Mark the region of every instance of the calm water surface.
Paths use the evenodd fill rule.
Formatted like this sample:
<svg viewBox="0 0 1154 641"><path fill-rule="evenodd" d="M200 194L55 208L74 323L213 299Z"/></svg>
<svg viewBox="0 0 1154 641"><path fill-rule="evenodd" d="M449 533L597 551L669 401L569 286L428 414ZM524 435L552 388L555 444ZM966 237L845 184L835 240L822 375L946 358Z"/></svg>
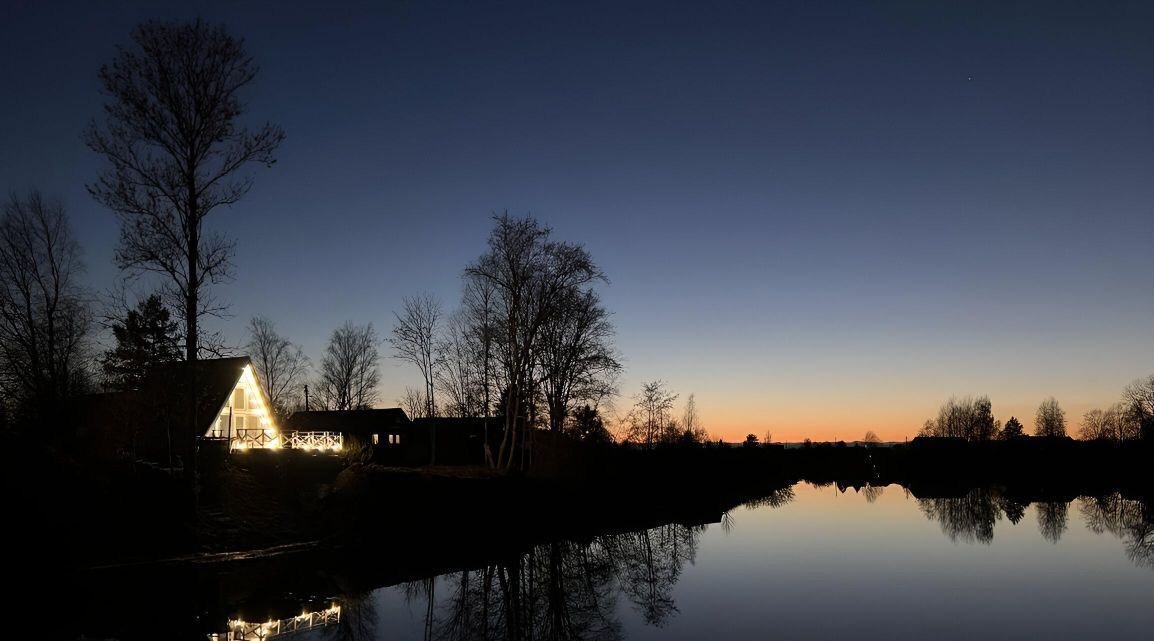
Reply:
<svg viewBox="0 0 1154 641"><path fill-rule="evenodd" d="M719 523L693 526L672 524L644 531L601 536L589 541L545 544L503 563L334 598L340 618L295 638L400 639L449 638L684 639L792 638L797 639L1154 639L1154 522L1146 505L1117 496L1024 504L989 490L975 490L960 498L917 499L899 486L857 490L799 484L789 490L731 511Z"/></svg>

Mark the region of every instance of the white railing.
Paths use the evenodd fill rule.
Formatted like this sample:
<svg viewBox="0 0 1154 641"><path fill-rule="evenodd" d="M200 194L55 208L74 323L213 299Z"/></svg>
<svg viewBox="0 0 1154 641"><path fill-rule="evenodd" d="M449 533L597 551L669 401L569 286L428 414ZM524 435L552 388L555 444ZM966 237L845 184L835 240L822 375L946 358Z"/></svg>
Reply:
<svg viewBox="0 0 1154 641"><path fill-rule="evenodd" d="M235 429L230 444L231 449L273 449L281 447L279 435L275 430L264 428Z"/></svg>
<svg viewBox="0 0 1154 641"><path fill-rule="evenodd" d="M343 435L338 432L314 431L296 431L289 434L289 445L292 449L340 451L343 446Z"/></svg>

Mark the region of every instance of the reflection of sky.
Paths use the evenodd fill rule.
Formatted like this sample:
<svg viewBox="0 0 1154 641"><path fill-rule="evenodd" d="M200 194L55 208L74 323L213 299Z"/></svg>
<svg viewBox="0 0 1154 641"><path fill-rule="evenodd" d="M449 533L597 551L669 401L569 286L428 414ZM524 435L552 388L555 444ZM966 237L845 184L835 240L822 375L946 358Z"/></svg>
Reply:
<svg viewBox="0 0 1154 641"><path fill-rule="evenodd" d="M996 524L992 544L951 542L898 486L892 486L872 505L851 489L844 493L796 485L797 501L778 509L740 510L729 536L712 526L698 550L697 563L686 571L674 592L681 612L664 630L637 629L630 639L671 638L762 638L779 632L788 638L943 639L1052 639L1141 638L1154 628L1154 611L1149 607L1154 588L1154 573L1129 563L1117 538L1086 531L1076 502L1070 505L1069 527L1057 545L1044 541L1038 529L1035 505L1016 526L1004 519Z"/></svg>
<svg viewBox="0 0 1154 641"><path fill-rule="evenodd" d="M1044 540L1038 529L1037 506L1031 506L1016 526L1004 518L996 523L992 544L951 542L935 521L928 520L902 488L890 485L872 505L862 494L795 485L796 499L782 508L736 509L728 534L718 524L711 525L700 541L694 564L686 566L672 593L679 611L660 629L646 626L627 599L619 597L617 608L627 639L742 639L765 638L817 639L1043 639L1144 638L1154 626L1149 597L1154 591L1154 572L1128 562L1121 542L1110 534L1096 535L1084 528L1078 501L1070 504L1068 528L1056 545ZM380 614L380 630L395 639L421 639L425 604L420 597L407 606L399 588L384 588L374 595ZM437 584L441 595L449 593L453 587L443 577Z"/></svg>
<svg viewBox="0 0 1154 641"><path fill-rule="evenodd" d="M990 394L998 419L1031 418L1039 400L1053 394L1078 418L1090 405L1107 405L1154 361L1150 241L1154 236L1153 3L955 3L685 3L383 3L335 14L322 6L248 3L81 3L65 12L56 3L8 2L0 4L0 71L9 90L0 104L0 193L34 184L66 201L77 223L95 289L106 290L118 277L111 263L117 226L83 191L99 167L77 135L99 108L95 71L140 19L202 16L243 34L263 70L248 98L255 119L283 124L288 137L274 169L260 172L250 197L211 223L237 240L237 279L217 291L236 316L214 324L236 343L249 316L265 312L316 360L330 331L348 318L386 330L404 295L426 290L455 302L462 268L482 251L490 211L534 212L566 239L585 242L613 281L604 294L619 329L627 397L645 380L665 379L683 398L694 392L708 429L731 440L771 429L779 440L858 438L869 428L888 440L912 434L949 394ZM383 403L393 403L418 375L388 360L383 367Z"/></svg>

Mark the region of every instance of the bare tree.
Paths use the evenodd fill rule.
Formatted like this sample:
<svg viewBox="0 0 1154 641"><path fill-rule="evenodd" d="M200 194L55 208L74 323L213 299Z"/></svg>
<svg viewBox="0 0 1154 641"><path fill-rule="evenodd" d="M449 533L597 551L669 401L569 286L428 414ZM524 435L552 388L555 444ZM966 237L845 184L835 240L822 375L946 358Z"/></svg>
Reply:
<svg viewBox="0 0 1154 641"><path fill-rule="evenodd" d="M424 380L425 390L423 395L426 402L425 416L436 416L435 387L437 344L437 336L442 310L439 302L430 294L422 294L417 296L404 298L404 312L395 315L396 319L389 341L394 351L394 357L411 363L418 368Z"/></svg>
<svg viewBox="0 0 1154 641"><path fill-rule="evenodd" d="M669 424L669 413L674 406L677 396L669 391L661 379L643 384L641 391L634 397L635 403L631 413L629 437L632 441L643 444L650 448L655 444L663 441L672 440L667 432Z"/></svg>
<svg viewBox="0 0 1154 641"><path fill-rule="evenodd" d="M709 439L708 435L698 411L695 396L692 392L687 399L683 415L682 424L687 440L691 439L694 443L706 443ZM769 434L767 431L767 438Z"/></svg>
<svg viewBox="0 0 1154 641"><path fill-rule="evenodd" d="M616 395L615 383L622 366L616 358L612 342L614 332L608 313L602 305L596 291L574 288L558 297L556 309L552 311L542 328L537 362L540 372L540 382L549 413L549 428L555 432L561 432L574 407L582 402L596 407L603 397Z"/></svg>
<svg viewBox="0 0 1154 641"><path fill-rule="evenodd" d="M871 430L867 430L867 431L863 437L862 442L867 446L875 446L881 443L881 441L877 434Z"/></svg>
<svg viewBox="0 0 1154 641"><path fill-rule="evenodd" d="M464 417L480 416L484 414L483 365L481 361L482 353L467 314L464 310L458 310L449 317L443 336L437 341L436 352L435 384L444 399L443 412L451 416Z"/></svg>
<svg viewBox="0 0 1154 641"><path fill-rule="evenodd" d="M992 405L988 396L951 398L941 406L936 420L927 420L918 436L961 438L972 441L986 441L995 438L1001 426L992 414Z"/></svg>
<svg viewBox="0 0 1154 641"><path fill-rule="evenodd" d="M512 218L507 213L495 218L497 224L489 237L489 250L465 270L466 280L479 282L474 287L492 289L494 344L497 349L497 359L504 370L505 429L494 465L510 469L518 459L524 463L523 446L529 427L523 419L523 402L535 395L537 381L535 372L542 329L557 312L566 296L604 278L583 246L550 240L551 230L531 218Z"/></svg>
<svg viewBox="0 0 1154 641"><path fill-rule="evenodd" d="M249 325L249 339L247 348L254 364L258 378L264 386L273 410L277 417L283 420L297 403L304 385L309 367L309 360L300 347L278 333L272 320L265 316L256 316L251 319Z"/></svg>
<svg viewBox="0 0 1154 641"><path fill-rule="evenodd" d="M330 410L370 409L378 398L379 369L379 339L372 325L358 326L349 321L333 332L321 362L319 377L314 386L316 400L322 408Z"/></svg>
<svg viewBox="0 0 1154 641"><path fill-rule="evenodd" d="M1079 433L1079 438L1086 440L1101 440L1121 442L1140 438L1141 426L1138 418L1128 408L1124 403L1120 402L1109 407L1105 410L1093 409L1085 413Z"/></svg>
<svg viewBox="0 0 1154 641"><path fill-rule="evenodd" d="M1051 397L1045 400L1040 404L1036 414L1035 423L1035 435L1041 437L1066 437L1066 430L1065 411L1061 409L1055 398Z"/></svg>
<svg viewBox="0 0 1154 641"><path fill-rule="evenodd" d="M30 420L51 419L63 401L81 390L87 382L86 351L91 318L79 278L83 271L79 246L73 237L67 215L62 205L47 202L38 191L32 190L25 199L11 194L0 218L0 377L6 396L15 401L17 410Z"/></svg>
<svg viewBox="0 0 1154 641"><path fill-rule="evenodd" d="M121 241L115 257L120 267L134 273L151 272L162 275L184 314L186 360L198 359L198 319L219 309L205 294L207 284L216 284L229 277L233 243L222 236L205 232L204 221L217 207L235 205L251 189L252 177L239 173L249 162L272 166L274 153L285 135L279 127L267 124L252 132L237 123L246 110L239 93L254 80L258 68L246 52L242 40L230 36L223 27L197 22L146 22L132 31L133 46L121 48L113 61L100 69L99 77L103 92L110 100L104 106L105 121L102 128L94 121L85 133L85 143L108 161L110 167L89 189L94 198L116 212L121 221Z"/></svg>
<svg viewBox="0 0 1154 641"><path fill-rule="evenodd" d="M1137 426L1141 438L1148 440L1154 439L1154 373L1145 378L1136 380L1124 390L1122 402L1123 406L1133 424Z"/></svg>
<svg viewBox="0 0 1154 641"><path fill-rule="evenodd" d="M410 419L425 418L428 407L427 400L421 390L411 387L406 387L403 395L396 401Z"/></svg>
<svg viewBox="0 0 1154 641"><path fill-rule="evenodd" d="M483 404L483 415L485 419L483 441L483 447L486 464L492 467L496 465L490 441L489 419L493 410L493 391L499 387L496 381L498 369L495 365L495 342L498 334L496 324L498 316L496 284L491 279L466 277L462 305L462 313L479 371L480 399Z"/></svg>

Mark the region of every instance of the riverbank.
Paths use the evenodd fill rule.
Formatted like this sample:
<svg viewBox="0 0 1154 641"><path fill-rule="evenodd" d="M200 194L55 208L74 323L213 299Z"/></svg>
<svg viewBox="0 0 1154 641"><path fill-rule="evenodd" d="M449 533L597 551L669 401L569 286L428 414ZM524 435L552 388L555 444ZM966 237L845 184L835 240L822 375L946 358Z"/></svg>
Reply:
<svg viewBox="0 0 1154 641"><path fill-rule="evenodd" d="M762 447L637 449L575 447L545 452L527 473L506 473L479 467L393 468L359 463L348 465L338 457L296 456L288 452L253 452L235 455L216 468L202 472L197 492L158 469L124 466L96 469L79 459L56 457L53 466L38 465L35 458L9 456L13 510L31 525L18 533L32 550L45 547L46 533L75 532L68 544L49 550L50 561L64 569L256 550L308 543L352 549L376 545L404 551L447 533L481 549L499 550L508 528L536 539L591 529L643 527L654 522L714 520L727 509L800 480L827 483L835 481L855 487L896 483L939 493L979 485L1000 484L1024 493L1048 491L1096 494L1122 488L1148 493L1154 468L1151 445L1030 439L1020 442L969 443L934 439L895 447L870 448L824 444L804 448ZM453 542L440 551L447 557L466 544Z"/></svg>

